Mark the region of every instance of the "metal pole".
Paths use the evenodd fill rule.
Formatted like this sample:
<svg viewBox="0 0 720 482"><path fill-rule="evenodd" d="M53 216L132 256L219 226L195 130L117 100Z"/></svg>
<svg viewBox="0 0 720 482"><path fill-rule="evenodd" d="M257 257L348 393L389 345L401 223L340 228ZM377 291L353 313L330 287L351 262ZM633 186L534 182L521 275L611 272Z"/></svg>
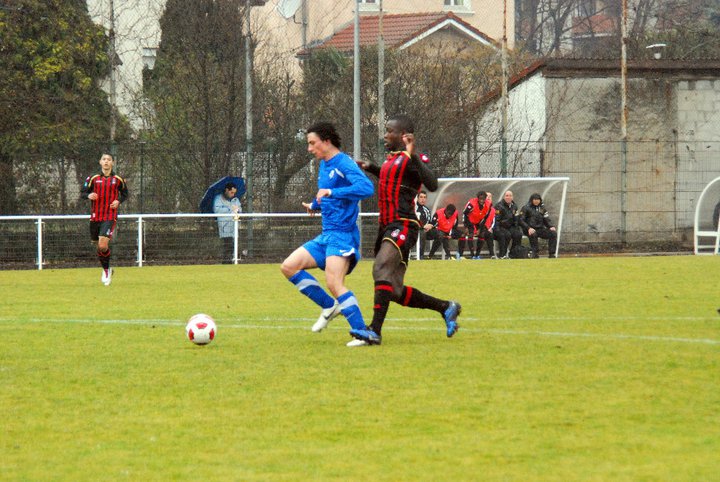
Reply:
<svg viewBox="0 0 720 482"><path fill-rule="evenodd" d="M144 148L145 142L141 140L140 145L140 213L144 213Z"/></svg>
<svg viewBox="0 0 720 482"><path fill-rule="evenodd" d="M359 8L360 0L356 0L355 4L354 25L354 67L353 100L353 113L354 117L353 128L353 156L355 160L360 160L361 156L361 137L360 120L361 116L360 103L360 51L359 46L360 24Z"/></svg>
<svg viewBox="0 0 720 482"><path fill-rule="evenodd" d="M354 70L353 93L353 158L357 161L361 160L361 120L360 97L360 50L359 46L360 28L360 18L359 14L360 6L360 0L356 0L355 4L354 23ZM360 234L360 238L362 241L362 221L359 215L357 219L357 224ZM358 201L359 212L361 212L361 202Z"/></svg>
<svg viewBox="0 0 720 482"><path fill-rule="evenodd" d="M245 70L246 108L246 159L247 163L246 178L246 212L253 213L253 171L254 167L253 150L253 131L252 108L253 99L252 84L252 69L251 34L250 36L251 22L250 16L251 8L251 0L246 0L246 10L245 14L246 18L245 47ZM251 255L253 248L253 224L251 218L248 224L248 254Z"/></svg>
<svg viewBox="0 0 720 482"><path fill-rule="evenodd" d="M111 111L110 134L110 153L115 160L117 153L117 148L115 143L117 120L117 80L116 49L115 26L114 0L110 0L110 16L109 41L110 73L110 95Z"/></svg>
<svg viewBox="0 0 720 482"><path fill-rule="evenodd" d="M43 247L43 222L41 217L37 217L37 254L38 270L42 270L43 261L42 257Z"/></svg>
<svg viewBox="0 0 720 482"><path fill-rule="evenodd" d="M384 98L385 92L385 77L384 70L385 52L383 28L383 1L379 0L378 35L378 112L377 116L378 134L378 159L382 159L384 154L384 140L385 108Z"/></svg>
<svg viewBox="0 0 720 482"><path fill-rule="evenodd" d="M621 43L621 187L621 204L620 208L621 216L621 241L624 245L627 241L627 146L627 127L628 117L627 94L627 22L628 18L627 4L627 0L622 0Z"/></svg>
<svg viewBox="0 0 720 482"><path fill-rule="evenodd" d="M137 240L137 261L138 267L142 267L144 254L143 253L143 242L144 236L143 221L143 217L139 216L137 220L138 225Z"/></svg>
<svg viewBox="0 0 720 482"><path fill-rule="evenodd" d="M501 58L502 81L501 92L501 162L500 177L506 177L507 173L507 135L508 113L508 71L507 48L507 0L503 1L503 32Z"/></svg>

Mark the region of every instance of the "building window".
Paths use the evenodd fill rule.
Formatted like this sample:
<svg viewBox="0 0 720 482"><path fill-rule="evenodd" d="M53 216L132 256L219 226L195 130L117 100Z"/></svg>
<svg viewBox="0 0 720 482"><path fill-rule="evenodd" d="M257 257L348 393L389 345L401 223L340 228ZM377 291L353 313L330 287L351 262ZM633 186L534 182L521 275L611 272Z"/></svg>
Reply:
<svg viewBox="0 0 720 482"><path fill-rule="evenodd" d="M360 0L359 4L359 8L360 12L375 12L379 11L379 7L378 0Z"/></svg>
<svg viewBox="0 0 720 482"><path fill-rule="evenodd" d="M461 12L465 12L470 11L471 7L471 0L444 0L444 10L449 11Z"/></svg>

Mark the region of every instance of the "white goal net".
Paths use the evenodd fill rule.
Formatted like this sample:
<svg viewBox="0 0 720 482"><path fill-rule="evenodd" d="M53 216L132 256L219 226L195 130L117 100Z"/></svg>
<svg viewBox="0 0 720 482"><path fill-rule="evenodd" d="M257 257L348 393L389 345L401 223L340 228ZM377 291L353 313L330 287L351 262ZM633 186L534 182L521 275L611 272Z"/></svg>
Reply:
<svg viewBox="0 0 720 482"><path fill-rule="evenodd" d="M720 208L720 176L709 183L704 189L700 195L696 205L694 223L694 246L695 254L719 254L720 250L720 228L718 219Z"/></svg>

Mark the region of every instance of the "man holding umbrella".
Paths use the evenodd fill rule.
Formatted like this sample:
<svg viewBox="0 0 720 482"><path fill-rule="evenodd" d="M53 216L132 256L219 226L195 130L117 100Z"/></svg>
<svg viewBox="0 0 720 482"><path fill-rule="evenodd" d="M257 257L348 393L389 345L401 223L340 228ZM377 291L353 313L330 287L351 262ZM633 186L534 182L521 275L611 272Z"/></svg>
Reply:
<svg viewBox="0 0 720 482"><path fill-rule="evenodd" d="M241 204L237 196L238 188L234 182L227 182L224 186L224 191L215 196L213 202L213 212L217 214L236 214L242 213ZM230 217L224 216L217 218L219 236L223 244L223 263L228 264L232 263L234 256L234 242L235 236L234 219Z"/></svg>

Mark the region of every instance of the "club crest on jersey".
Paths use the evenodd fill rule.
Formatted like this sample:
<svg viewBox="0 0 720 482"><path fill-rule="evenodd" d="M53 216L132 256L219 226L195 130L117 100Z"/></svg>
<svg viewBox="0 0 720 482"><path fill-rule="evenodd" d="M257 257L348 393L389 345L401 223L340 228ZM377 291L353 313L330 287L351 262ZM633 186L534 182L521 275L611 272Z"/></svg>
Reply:
<svg viewBox="0 0 720 482"><path fill-rule="evenodd" d="M419 155L419 157L422 162L427 163L429 162L429 157L427 154L423 153Z"/></svg>

